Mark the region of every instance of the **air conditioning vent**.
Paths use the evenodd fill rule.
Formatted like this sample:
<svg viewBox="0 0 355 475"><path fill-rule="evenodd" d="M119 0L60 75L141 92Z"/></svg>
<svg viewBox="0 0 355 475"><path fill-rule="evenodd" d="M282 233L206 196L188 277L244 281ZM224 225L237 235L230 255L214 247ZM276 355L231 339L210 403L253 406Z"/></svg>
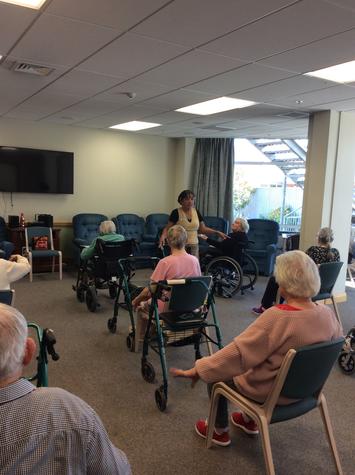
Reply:
<svg viewBox="0 0 355 475"><path fill-rule="evenodd" d="M41 76L48 76L55 69L44 66L21 62L22 63L16 62L15 62L12 68L12 70L16 72L34 75Z"/></svg>

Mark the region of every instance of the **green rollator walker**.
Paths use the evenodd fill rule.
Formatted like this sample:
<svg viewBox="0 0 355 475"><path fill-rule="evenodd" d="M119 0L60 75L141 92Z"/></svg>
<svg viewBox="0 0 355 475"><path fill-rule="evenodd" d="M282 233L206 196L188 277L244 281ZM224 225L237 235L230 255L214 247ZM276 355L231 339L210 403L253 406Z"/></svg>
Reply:
<svg viewBox="0 0 355 475"><path fill-rule="evenodd" d="M32 328L35 333L35 338L37 341L38 353L36 358L37 362L36 370L35 374L27 378L30 382L37 381L37 387L48 387L48 355L51 355L52 361L57 361L59 357L54 348L56 340L53 330L47 328L43 329L38 325L34 323L28 323L28 328ZM15 290L0 290L0 303L12 306L14 305L15 294Z"/></svg>
<svg viewBox="0 0 355 475"><path fill-rule="evenodd" d="M135 349L135 342L136 336L134 314L132 304L132 300L141 292L144 287L133 284L130 280L134 277L136 268L141 264L148 265L153 269L155 268L159 260L159 259L155 257L131 256L118 259L117 272L117 278L115 282L116 295L113 307L113 317L107 320L107 325L108 329L111 333L115 333L117 329L117 325L119 310L120 306L128 311L130 320L130 330L128 336L127 334L126 342L128 349L133 352ZM124 301L123 302L119 300L122 292Z"/></svg>
<svg viewBox="0 0 355 475"><path fill-rule="evenodd" d="M218 349L222 349L222 339L220 329L215 310L211 276L203 276L182 279L162 281L151 285L152 301L150 307L147 325L143 342L143 350L141 362L141 370L144 380L150 383L155 382L155 371L153 366L148 360L149 347L159 355L163 376L163 383L155 392L155 400L159 411L166 411L168 395L168 374L165 347L170 346L176 346L194 345L195 359L201 358L200 346L203 342L207 344L209 354L212 354L212 344L216 345ZM159 314L158 305L158 299L166 300L167 310ZM210 328L214 330L215 338L210 337ZM210 322L208 318L211 312L212 318Z"/></svg>

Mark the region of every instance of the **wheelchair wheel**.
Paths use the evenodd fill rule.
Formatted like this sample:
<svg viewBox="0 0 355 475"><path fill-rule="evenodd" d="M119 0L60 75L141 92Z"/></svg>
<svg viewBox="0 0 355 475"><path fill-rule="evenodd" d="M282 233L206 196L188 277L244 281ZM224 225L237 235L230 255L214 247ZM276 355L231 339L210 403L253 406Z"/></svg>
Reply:
<svg viewBox="0 0 355 475"><path fill-rule="evenodd" d="M112 333L116 333L117 327L116 319L114 318L107 320L107 324L108 330Z"/></svg>
<svg viewBox="0 0 355 475"><path fill-rule="evenodd" d="M150 362L146 361L144 361L143 363L142 361L141 372L144 380L149 383L153 383L155 379L155 371L153 366Z"/></svg>
<svg viewBox="0 0 355 475"><path fill-rule="evenodd" d="M338 362L339 366L343 373L349 375L353 373L355 369L355 360L353 356L350 353L346 352L341 352L338 358Z"/></svg>
<svg viewBox="0 0 355 475"><path fill-rule="evenodd" d="M95 287L91 286L89 287L88 288L86 294L86 301L87 307L90 312L95 312L97 308L98 304L97 300L97 296Z"/></svg>
<svg viewBox="0 0 355 475"><path fill-rule="evenodd" d="M239 291L242 285L243 273L239 264L232 258L221 256L222 257L217 257L211 260L209 264L206 266L205 275L211 275L213 279L215 291L218 296L229 298Z"/></svg>
<svg viewBox="0 0 355 475"><path fill-rule="evenodd" d="M155 391L155 398L156 404L158 408L161 412L164 412L167 406L167 398L164 391L164 387L163 386L159 386L161 387Z"/></svg>
<svg viewBox="0 0 355 475"><path fill-rule="evenodd" d="M77 300L81 303L83 303L85 300L85 286L84 288L83 284L79 284L76 290L76 292Z"/></svg>
<svg viewBox="0 0 355 475"><path fill-rule="evenodd" d="M246 253L245 253L243 257L244 260L243 265L243 276L242 291L246 290L247 289L253 289L258 277L258 269L257 265L255 261L251 256Z"/></svg>

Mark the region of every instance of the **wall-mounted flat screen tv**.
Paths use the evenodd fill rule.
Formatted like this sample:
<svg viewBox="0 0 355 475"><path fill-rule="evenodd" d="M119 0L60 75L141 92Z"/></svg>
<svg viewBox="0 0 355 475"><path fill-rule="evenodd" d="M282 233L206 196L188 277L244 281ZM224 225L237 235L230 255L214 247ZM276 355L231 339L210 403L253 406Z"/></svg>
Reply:
<svg viewBox="0 0 355 475"><path fill-rule="evenodd" d="M74 154L69 152L22 148L6 146L0 146L0 191L9 192L42 193L73 194L73 162Z"/></svg>

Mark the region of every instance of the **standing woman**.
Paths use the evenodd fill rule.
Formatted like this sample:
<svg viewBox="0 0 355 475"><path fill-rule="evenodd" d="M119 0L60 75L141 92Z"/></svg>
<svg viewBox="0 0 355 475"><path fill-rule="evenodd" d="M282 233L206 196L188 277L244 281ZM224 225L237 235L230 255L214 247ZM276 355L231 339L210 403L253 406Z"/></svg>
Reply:
<svg viewBox="0 0 355 475"><path fill-rule="evenodd" d="M184 190L179 195L177 200L180 205L180 207L173 210L170 215L168 223L163 230L160 238L159 245L161 247L163 246L166 239L168 230L174 225L180 225L187 231L187 238L186 251L191 254L199 258L199 250L198 233L210 235L211 234L216 234L224 239L228 237L227 235L220 231L215 230L206 226L203 221L203 218L199 212L194 206L195 202L195 194L190 190Z"/></svg>

